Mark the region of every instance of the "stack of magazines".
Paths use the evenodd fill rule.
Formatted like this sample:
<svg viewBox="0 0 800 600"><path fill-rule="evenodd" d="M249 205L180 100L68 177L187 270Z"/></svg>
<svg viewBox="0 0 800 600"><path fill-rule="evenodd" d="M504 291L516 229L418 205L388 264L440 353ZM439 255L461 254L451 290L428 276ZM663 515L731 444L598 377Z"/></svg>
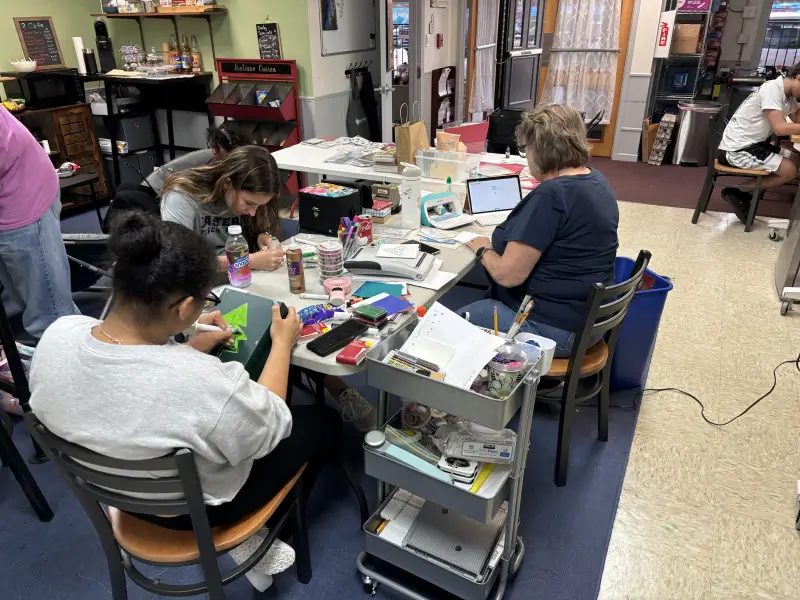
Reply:
<svg viewBox="0 0 800 600"><path fill-rule="evenodd" d="M372 154L373 164L373 168L375 172L397 173L398 169L396 154L396 147L392 145L387 145Z"/></svg>

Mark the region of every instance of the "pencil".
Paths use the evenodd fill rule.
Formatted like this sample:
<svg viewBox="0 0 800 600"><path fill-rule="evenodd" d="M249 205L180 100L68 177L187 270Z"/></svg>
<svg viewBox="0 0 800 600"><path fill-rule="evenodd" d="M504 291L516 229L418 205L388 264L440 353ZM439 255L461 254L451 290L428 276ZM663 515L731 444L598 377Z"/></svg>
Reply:
<svg viewBox="0 0 800 600"><path fill-rule="evenodd" d="M498 310L497 305L494 305L494 335L497 336L499 335L498 326Z"/></svg>

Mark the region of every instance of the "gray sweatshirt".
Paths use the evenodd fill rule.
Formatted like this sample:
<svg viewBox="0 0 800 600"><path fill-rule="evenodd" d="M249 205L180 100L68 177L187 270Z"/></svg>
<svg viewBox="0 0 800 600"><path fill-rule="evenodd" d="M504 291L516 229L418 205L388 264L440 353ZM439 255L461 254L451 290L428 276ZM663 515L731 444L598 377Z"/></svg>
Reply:
<svg viewBox="0 0 800 600"><path fill-rule="evenodd" d="M216 505L232 500L248 477L254 460L266 456L292 431L291 413L282 399L251 380L241 364L234 362L222 363L216 358L183 345L141 346L108 344L93 338L91 331L98 321L84 316L61 317L46 330L35 352L30 373L31 407L41 422L55 434L73 443L114 458L136 460L162 456L177 448L187 448L193 450L207 505Z"/></svg>
<svg viewBox="0 0 800 600"><path fill-rule="evenodd" d="M217 250L218 254L222 254L228 235L228 226L241 224L239 218L232 213L225 204L214 204L200 205L191 197L181 192L170 190L161 198L161 220L178 223L204 236Z"/></svg>
<svg viewBox="0 0 800 600"><path fill-rule="evenodd" d="M147 187L151 187L159 196L167 178L174 173L188 169L207 165L211 163L213 159L213 152L209 149L199 150L180 156L169 162L155 169L146 179L141 185Z"/></svg>

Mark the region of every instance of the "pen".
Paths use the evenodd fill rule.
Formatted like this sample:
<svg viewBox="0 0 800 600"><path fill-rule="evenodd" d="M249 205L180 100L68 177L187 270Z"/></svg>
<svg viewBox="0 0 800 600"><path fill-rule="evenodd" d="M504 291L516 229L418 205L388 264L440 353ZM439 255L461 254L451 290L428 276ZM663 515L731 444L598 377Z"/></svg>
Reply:
<svg viewBox="0 0 800 600"><path fill-rule="evenodd" d="M330 296L326 294L302 293L298 296L302 299L317 300L329 300Z"/></svg>
<svg viewBox="0 0 800 600"><path fill-rule="evenodd" d="M512 339L519 331L523 324L527 319L535 303L528 295L527 295L520 306L520 310L517 314L514 321L507 334L506 339ZM523 302L526 298L528 302Z"/></svg>
<svg viewBox="0 0 800 600"><path fill-rule="evenodd" d="M221 332L224 330L217 326L213 325L198 323L194 326L195 332ZM235 333L239 331L238 327L233 328L229 327L227 328L230 329Z"/></svg>
<svg viewBox="0 0 800 600"><path fill-rule="evenodd" d="M433 371L439 371L439 366L435 364L418 358L406 353L399 351L395 351L395 356L396 356L414 365L417 365Z"/></svg>
<svg viewBox="0 0 800 600"><path fill-rule="evenodd" d="M497 305L494 305L494 335L497 336L499 335L498 328L498 310Z"/></svg>

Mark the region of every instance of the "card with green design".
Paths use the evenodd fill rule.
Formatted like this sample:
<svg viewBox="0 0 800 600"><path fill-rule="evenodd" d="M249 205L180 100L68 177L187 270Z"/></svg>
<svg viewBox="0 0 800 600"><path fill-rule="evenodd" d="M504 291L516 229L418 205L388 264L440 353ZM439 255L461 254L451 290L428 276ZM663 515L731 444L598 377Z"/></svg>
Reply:
<svg viewBox="0 0 800 600"><path fill-rule="evenodd" d="M229 325L235 329L232 345L220 346L215 353L224 362L235 361L243 364L253 380L258 379L271 349L271 338L269 332L272 320L273 300L226 287L220 295L221 302L218 308Z"/></svg>

